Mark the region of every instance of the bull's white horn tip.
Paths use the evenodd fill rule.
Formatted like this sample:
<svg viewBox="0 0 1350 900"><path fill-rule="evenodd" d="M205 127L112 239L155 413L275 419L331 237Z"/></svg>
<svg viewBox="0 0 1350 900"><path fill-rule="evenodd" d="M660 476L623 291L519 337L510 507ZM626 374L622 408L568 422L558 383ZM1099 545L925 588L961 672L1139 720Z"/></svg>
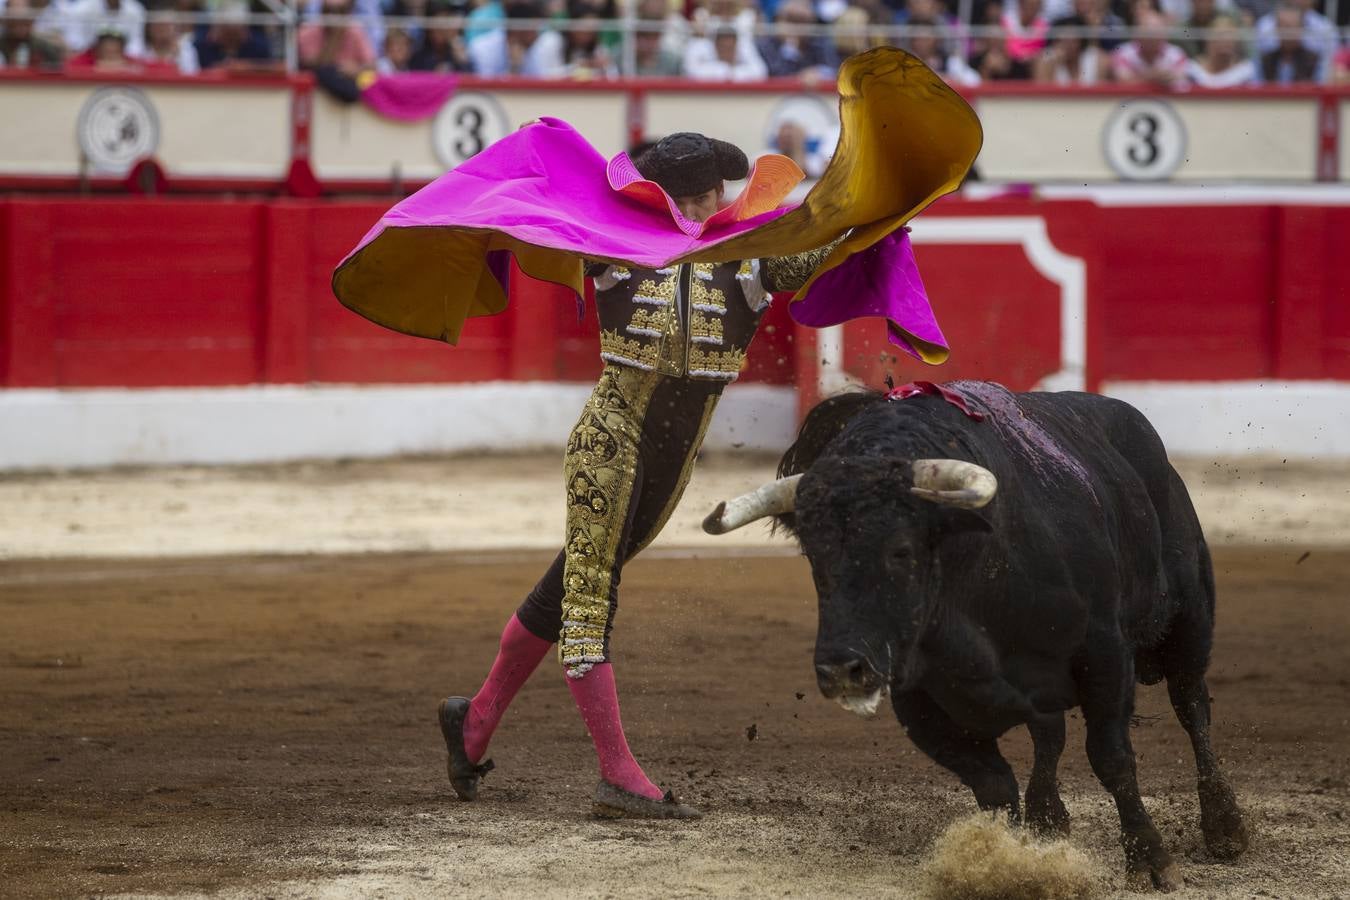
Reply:
<svg viewBox="0 0 1350 900"><path fill-rule="evenodd" d="M724 515L726 507L726 501L721 501L711 513L703 520L702 527L705 533L713 535L719 535L727 533L728 530L724 521Z"/></svg>

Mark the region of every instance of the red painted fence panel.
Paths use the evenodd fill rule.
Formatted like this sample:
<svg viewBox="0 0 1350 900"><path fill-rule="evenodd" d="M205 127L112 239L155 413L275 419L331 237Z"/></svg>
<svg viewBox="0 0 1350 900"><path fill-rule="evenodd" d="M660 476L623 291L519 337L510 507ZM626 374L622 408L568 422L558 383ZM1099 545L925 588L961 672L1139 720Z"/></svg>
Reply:
<svg viewBox="0 0 1350 900"><path fill-rule="evenodd" d="M568 291L514 274L508 312L468 323L459 348L389 332L340 307L328 287L332 269L389 205L388 201L344 202L256 199L0 198L0 385L12 387L133 387L284 383L402 383L492 380L587 381L599 371L594 304L579 307ZM1084 201L943 201L928 216L1041 219L1053 251L1081 261L1087 272L1087 384L1108 380L1350 379L1350 269L1341 258L1350 242L1350 207L1272 206L1099 207ZM1062 361L1061 287L1034 265L1024 244L974 241L918 244L917 251L935 308L954 349L950 363L936 370L894 355L878 322L856 322L845 329L845 368L874 386L889 372L900 379L990 377L1022 389L1058 369ZM745 380L787 385L813 351L812 332L796 329L781 298L769 311L752 349Z"/></svg>

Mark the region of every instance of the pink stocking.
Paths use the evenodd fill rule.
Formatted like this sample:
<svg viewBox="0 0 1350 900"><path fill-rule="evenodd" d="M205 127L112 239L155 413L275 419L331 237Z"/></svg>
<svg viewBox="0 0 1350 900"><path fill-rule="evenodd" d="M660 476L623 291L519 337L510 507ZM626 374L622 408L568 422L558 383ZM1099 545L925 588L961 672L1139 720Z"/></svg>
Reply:
<svg viewBox="0 0 1350 900"><path fill-rule="evenodd" d="M516 694L553 644L533 634L513 615L502 633L499 652L484 683L473 699L463 727L465 750L470 760L476 762L480 761L502 716Z"/></svg>
<svg viewBox="0 0 1350 900"><path fill-rule="evenodd" d="M583 676L566 680L575 702L591 735L599 758L600 772L602 779L628 792L656 800L660 799L665 795L645 774L630 752L622 726L615 682L611 663L599 663Z"/></svg>

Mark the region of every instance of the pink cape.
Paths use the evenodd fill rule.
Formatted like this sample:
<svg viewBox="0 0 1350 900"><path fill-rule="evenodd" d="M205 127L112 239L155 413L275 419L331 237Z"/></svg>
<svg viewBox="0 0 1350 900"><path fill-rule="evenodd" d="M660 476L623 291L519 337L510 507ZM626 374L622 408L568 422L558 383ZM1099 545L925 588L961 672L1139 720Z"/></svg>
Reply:
<svg viewBox="0 0 1350 900"><path fill-rule="evenodd" d="M405 333L456 342L466 317L495 314L505 308L509 253L527 274L581 290L583 259L654 269L689 261L718 262L802 252L848 234L790 306L794 319L809 326L826 327L867 315L887 319L890 340L917 358L938 363L947 357L946 342L931 309L903 223L928 203L958 186L979 147L979 126L968 106L921 63L901 51L884 48L849 60L840 76L841 120L862 133L840 143L841 151L801 206L771 208L772 192L759 189L753 176L748 191L756 196L733 212L699 224L685 220L659 188L641 180L624 154L609 162L566 122L546 117L514 132L387 211L334 272L333 290L342 303L372 320ZM954 133L950 150L932 137L938 127ZM756 164L775 171L764 182L782 174L769 157ZM864 155L850 158L844 147Z"/></svg>

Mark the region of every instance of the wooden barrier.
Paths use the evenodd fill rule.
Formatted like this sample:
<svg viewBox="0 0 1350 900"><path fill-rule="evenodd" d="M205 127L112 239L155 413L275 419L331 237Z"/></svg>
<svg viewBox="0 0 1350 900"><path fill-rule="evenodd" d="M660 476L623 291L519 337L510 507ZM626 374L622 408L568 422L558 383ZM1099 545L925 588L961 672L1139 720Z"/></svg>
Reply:
<svg viewBox="0 0 1350 900"><path fill-rule="evenodd" d="M259 383L425 383L499 380L586 381L598 371L595 312L562 289L517 275L507 313L470 322L459 347L403 336L371 324L338 304L328 287L333 267L386 208L387 203L260 200L14 198L0 201L0 236L5 252L0 294L0 385L12 387L127 387L237 385ZM1350 269L1339 260L1350 239L1350 206L1264 205L1111 207L1080 201L943 200L915 223L914 240L929 294L954 351L948 364L934 370L893 351L876 320L849 324L831 367L874 386L889 372L899 379L983 377L1025 389L1037 384L1095 387L1105 381L1194 381L1268 378L1350 380ZM748 381L792 384L814 332L794 326L781 299L770 311L752 349Z"/></svg>

